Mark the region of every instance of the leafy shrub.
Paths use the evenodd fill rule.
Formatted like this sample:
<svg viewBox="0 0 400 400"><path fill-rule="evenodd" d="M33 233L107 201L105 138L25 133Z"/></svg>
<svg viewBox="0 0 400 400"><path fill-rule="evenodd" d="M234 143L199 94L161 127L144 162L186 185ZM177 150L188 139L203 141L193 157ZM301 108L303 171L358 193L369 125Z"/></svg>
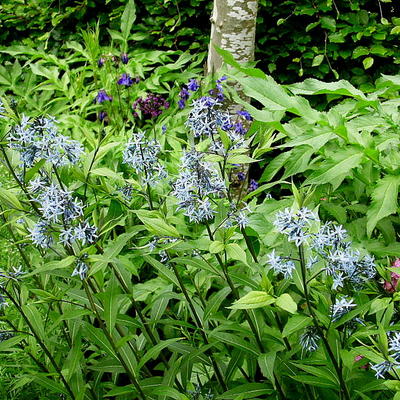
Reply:
<svg viewBox="0 0 400 400"><path fill-rule="evenodd" d="M398 294L397 192L398 172L396 157L399 83L397 76L386 76L378 82L378 90L367 95L345 81L326 83L314 80L283 87L260 70L237 65L229 54L221 52L232 68L226 75L240 84L253 103L245 102L225 82L227 77L200 79L202 55L194 59L189 53L127 49L134 18L133 3L127 3L118 28L110 31L115 47L100 47L100 28L82 34L84 42L68 41L64 58L20 45L2 51L21 59L0 67L1 102L0 106L1 156L13 183L0 189L0 202L5 225L12 226L11 241L20 254L22 265L0 271L1 350L19 365L19 390L33 388L73 399L132 398L213 399L278 398L381 399L398 398L399 337ZM240 166L259 162L263 168L258 187L255 182L247 190L247 178ZM325 111L313 108L305 96L329 97ZM231 116L222 103L229 99L244 107Z"/></svg>

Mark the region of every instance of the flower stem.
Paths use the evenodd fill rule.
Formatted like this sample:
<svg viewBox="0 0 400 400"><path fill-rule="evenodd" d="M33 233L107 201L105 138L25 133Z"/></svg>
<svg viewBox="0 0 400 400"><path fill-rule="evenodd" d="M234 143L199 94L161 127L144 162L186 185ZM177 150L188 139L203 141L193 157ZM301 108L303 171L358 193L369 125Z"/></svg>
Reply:
<svg viewBox="0 0 400 400"><path fill-rule="evenodd" d="M342 371L338 362L327 340L315 314L311 302L307 284L306 269L306 263L304 253L304 249L301 244L299 247L299 253L301 270L303 287L304 294L306 301L307 306L317 332L321 338L325 348L328 354L339 379L340 387L340 396L347 400L350 400L350 395L343 377Z"/></svg>

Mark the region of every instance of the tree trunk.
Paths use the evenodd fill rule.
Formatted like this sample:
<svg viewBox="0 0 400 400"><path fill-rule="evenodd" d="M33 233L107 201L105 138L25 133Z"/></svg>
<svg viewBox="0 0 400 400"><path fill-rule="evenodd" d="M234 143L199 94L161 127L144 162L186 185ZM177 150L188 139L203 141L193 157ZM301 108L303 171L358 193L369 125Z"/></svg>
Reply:
<svg viewBox="0 0 400 400"><path fill-rule="evenodd" d="M212 25L211 30L211 36L207 64L207 73L211 74L217 71L222 65L222 59L215 50L213 44L230 52L236 61L243 63L254 60L255 38L256 20L258 4L258 0L214 0L214 6L211 21Z"/></svg>

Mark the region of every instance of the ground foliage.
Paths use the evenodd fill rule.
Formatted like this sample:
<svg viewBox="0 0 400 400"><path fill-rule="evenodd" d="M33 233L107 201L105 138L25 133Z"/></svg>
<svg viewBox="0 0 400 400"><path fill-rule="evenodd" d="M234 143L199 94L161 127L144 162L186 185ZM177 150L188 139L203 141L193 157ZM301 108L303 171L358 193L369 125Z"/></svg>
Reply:
<svg viewBox="0 0 400 400"><path fill-rule="evenodd" d="M65 43L60 56L24 44L1 49L10 61L0 67L0 156L8 175L0 188L1 218L9 240L20 257L18 263L1 264L0 272L0 374L7 398L122 399L386 399L399 398L400 335L397 287L400 278L398 197L400 161L399 156L399 76L385 74L366 93L344 80L329 83L314 79L282 86L260 69L239 65L225 51L219 51L230 68L216 77L202 78L203 55L177 50L142 49L132 46L137 8L132 0L122 8L121 16L108 32L113 45L104 44L100 24ZM243 101L228 83L238 82L250 101ZM229 116L225 105L235 103L239 112Z"/></svg>
<svg viewBox="0 0 400 400"><path fill-rule="evenodd" d="M397 72L399 59L398 38L400 31L399 6L395 1L369 0L319 0L311 2L307 0L293 1L260 0L257 28L257 44L256 57L261 68L282 83L292 83L302 78L313 77L330 81L340 78L349 80L358 87L368 90L381 73L392 74ZM76 40L80 30L99 21L101 39L108 40L108 29L116 29L127 0L89 1L73 2L59 1L56 8L53 2L46 0L30 2L4 0L0 6L0 44L9 45L11 40L37 47L40 43L46 50L56 53L62 52L64 39ZM137 19L131 35L131 43L150 48L156 43L161 48L200 51L206 51L209 38L208 24L212 8L212 1L206 0L136 0Z"/></svg>

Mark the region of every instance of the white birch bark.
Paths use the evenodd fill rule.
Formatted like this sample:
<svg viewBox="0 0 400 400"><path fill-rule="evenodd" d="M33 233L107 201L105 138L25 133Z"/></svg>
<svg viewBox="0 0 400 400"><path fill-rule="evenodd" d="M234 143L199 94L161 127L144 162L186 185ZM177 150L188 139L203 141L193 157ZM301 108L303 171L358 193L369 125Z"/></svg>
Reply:
<svg viewBox="0 0 400 400"><path fill-rule="evenodd" d="M236 60L241 63L251 61L254 59L256 21L258 4L258 0L214 0L213 12L211 18L211 34L207 65L207 73L211 74L217 71L222 65L222 59L215 50L213 44L230 52Z"/></svg>

